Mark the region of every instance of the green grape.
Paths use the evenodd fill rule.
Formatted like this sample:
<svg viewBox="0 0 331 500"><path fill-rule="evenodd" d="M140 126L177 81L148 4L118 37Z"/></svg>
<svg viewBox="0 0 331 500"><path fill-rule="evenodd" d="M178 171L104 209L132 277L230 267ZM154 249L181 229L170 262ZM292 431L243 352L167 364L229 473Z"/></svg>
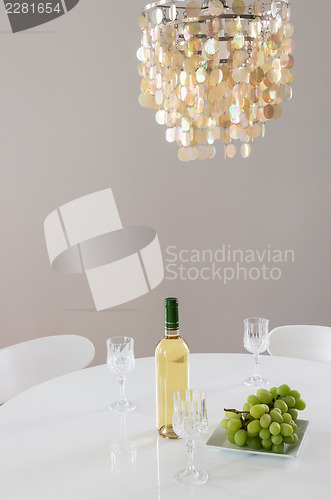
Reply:
<svg viewBox="0 0 331 500"><path fill-rule="evenodd" d="M301 398L301 394L297 391L295 390L291 390L289 394L289 395L294 397L296 401L297 400Z"/></svg>
<svg viewBox="0 0 331 500"><path fill-rule="evenodd" d="M295 432L292 436L294 440L293 444L296 444L298 440L298 437L296 433Z"/></svg>
<svg viewBox="0 0 331 500"><path fill-rule="evenodd" d="M291 421L289 425L292 427L294 433L296 433L297 429L297 426L295 422L293 421Z"/></svg>
<svg viewBox="0 0 331 500"><path fill-rule="evenodd" d="M250 410L250 414L255 418L260 418L261 416L265 414L266 410L264 406L260 404L252 406Z"/></svg>
<svg viewBox="0 0 331 500"><path fill-rule="evenodd" d="M294 406L295 409L300 410L304 410L306 408L306 404L302 399L298 399L297 401L296 399L296 402Z"/></svg>
<svg viewBox="0 0 331 500"><path fill-rule="evenodd" d="M288 408L294 407L294 406L296 402L295 398L294 397L289 395L290 396L287 396L281 399L287 404Z"/></svg>
<svg viewBox="0 0 331 500"><path fill-rule="evenodd" d="M273 422L282 423L283 423L283 418L281 414L275 409L274 409L270 411L270 414L269 414L272 419Z"/></svg>
<svg viewBox="0 0 331 500"><path fill-rule="evenodd" d="M272 408L275 410L281 415L282 413L280 408Z"/></svg>
<svg viewBox="0 0 331 500"><path fill-rule="evenodd" d="M284 423L285 423L289 424L292 420L292 417L290 413L283 413L282 415Z"/></svg>
<svg viewBox="0 0 331 500"><path fill-rule="evenodd" d="M227 419L222 419L220 423L221 428L225 429L227 428L227 424L229 420Z"/></svg>
<svg viewBox="0 0 331 500"><path fill-rule="evenodd" d="M234 438L235 436L235 432L231 431L230 432L227 428L227 431L228 441L233 444L235 444Z"/></svg>
<svg viewBox="0 0 331 500"><path fill-rule="evenodd" d="M248 402L244 403L243 407L243 411L249 411L252 406L252 404Z"/></svg>
<svg viewBox="0 0 331 500"><path fill-rule="evenodd" d="M272 422L270 425L269 430L272 435L276 435L279 434L281 429L280 424L276 422Z"/></svg>
<svg viewBox="0 0 331 500"><path fill-rule="evenodd" d="M270 410L269 406L266 404L262 404L263 407L264 405L266 412L267 412L271 411Z"/></svg>
<svg viewBox="0 0 331 500"><path fill-rule="evenodd" d="M246 442L247 446L248 446L253 449L257 450L261 448L261 441L259 437L247 437L247 441Z"/></svg>
<svg viewBox="0 0 331 500"><path fill-rule="evenodd" d="M284 436L288 436L292 434L293 434L293 429L291 425L286 423L282 423L281 425L280 423L281 429L281 434ZM276 442L275 444L277 444Z"/></svg>
<svg viewBox="0 0 331 500"><path fill-rule="evenodd" d="M290 387L287 384L283 384L277 388L277 394L282 397L288 396L289 395L291 391Z"/></svg>
<svg viewBox="0 0 331 500"><path fill-rule="evenodd" d="M296 409L292 408L291 408L287 410L289 411L288 412L292 417L293 421L296 421L298 417L298 411Z"/></svg>
<svg viewBox="0 0 331 500"><path fill-rule="evenodd" d="M269 438L270 437L270 433L269 429L263 428L259 431L259 435L261 439L265 439L264 440Z"/></svg>
<svg viewBox="0 0 331 500"><path fill-rule="evenodd" d="M249 395L247 399L247 401L253 405L260 404L260 402L258 398L256 397L258 396L253 395Z"/></svg>
<svg viewBox="0 0 331 500"><path fill-rule="evenodd" d="M283 439L284 443L287 444L294 444L295 438L294 439L294 434L293 434L289 436L284 436Z"/></svg>
<svg viewBox="0 0 331 500"><path fill-rule="evenodd" d="M226 410L225 415L228 419L241 419L241 414L240 414L233 412L227 411Z"/></svg>
<svg viewBox="0 0 331 500"><path fill-rule="evenodd" d="M271 439L270 437L272 443L276 445L278 445L282 443L283 441L283 436L280 434L276 435L271 435Z"/></svg>
<svg viewBox="0 0 331 500"><path fill-rule="evenodd" d="M284 452L284 443L283 443L276 445L274 444L272 447L273 454L274 453L279 454L283 454Z"/></svg>
<svg viewBox="0 0 331 500"><path fill-rule="evenodd" d="M275 401L274 406L275 408L279 408L283 414L284 413L287 412L288 408L287 404L281 399Z"/></svg>
<svg viewBox="0 0 331 500"><path fill-rule="evenodd" d="M263 439L262 442L262 447L267 450L270 450L271 449L273 444L270 438L266 438L268 439Z"/></svg>
<svg viewBox="0 0 331 500"><path fill-rule="evenodd" d="M234 441L236 445L241 447L245 445L246 443L247 438L247 434L246 430L242 429L241 429L236 432L234 437Z"/></svg>
<svg viewBox="0 0 331 500"><path fill-rule="evenodd" d="M256 395L260 402L268 405L272 402L273 398L269 391L265 389L258 389Z"/></svg>
<svg viewBox="0 0 331 500"><path fill-rule="evenodd" d="M257 435L260 430L261 430L261 426L259 420L254 420L250 422L249 422L247 426L247 430L251 436L253 435Z"/></svg>
<svg viewBox="0 0 331 500"><path fill-rule="evenodd" d="M239 430L242 426L242 421L237 419L232 418L234 419L228 419L227 427L230 431L234 431L235 432Z"/></svg>
<svg viewBox="0 0 331 500"><path fill-rule="evenodd" d="M265 428L267 429L271 423L272 422L272 418L271 417L269 414L263 414L260 419L260 423L261 427Z"/></svg>
<svg viewBox="0 0 331 500"><path fill-rule="evenodd" d="M271 395L272 395L274 399L277 398L277 387L271 387L269 391Z"/></svg>

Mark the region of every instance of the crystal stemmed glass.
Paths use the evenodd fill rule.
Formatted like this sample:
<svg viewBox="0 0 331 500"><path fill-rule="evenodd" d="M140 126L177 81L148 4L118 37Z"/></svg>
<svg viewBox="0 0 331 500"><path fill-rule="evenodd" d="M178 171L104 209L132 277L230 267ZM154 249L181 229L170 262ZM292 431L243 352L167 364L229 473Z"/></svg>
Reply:
<svg viewBox="0 0 331 500"><path fill-rule="evenodd" d="M254 355L254 364L255 368L253 376L245 379L244 384L252 386L260 386L265 385L269 382L260 376L258 367L259 361L259 355L268 348L269 340L269 335L268 326L269 320L264 318L249 318L244 320L244 347Z"/></svg>
<svg viewBox="0 0 331 500"><path fill-rule="evenodd" d="M134 340L129 337L113 337L107 340L107 365L109 370L118 376L120 391L120 400L110 404L109 408L112 410L125 412L133 410L136 408L136 403L128 401L125 396L125 385L127 374L133 370L135 365L134 348Z"/></svg>
<svg viewBox="0 0 331 500"><path fill-rule="evenodd" d="M197 469L193 464L193 453L195 445L194 439L207 431L208 425L205 393L199 390L191 390L187 389L178 391L173 396L173 428L178 436L186 440L188 455L188 460L186 468L177 472L174 477L177 482L186 485L196 485L205 483L208 479L208 475L205 471Z"/></svg>

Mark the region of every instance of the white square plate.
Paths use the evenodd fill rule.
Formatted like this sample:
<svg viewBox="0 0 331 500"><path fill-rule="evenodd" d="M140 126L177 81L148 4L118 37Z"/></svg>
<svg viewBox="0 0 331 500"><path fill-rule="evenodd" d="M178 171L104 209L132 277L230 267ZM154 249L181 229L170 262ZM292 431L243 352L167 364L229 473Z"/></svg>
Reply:
<svg viewBox="0 0 331 500"><path fill-rule="evenodd" d="M276 454L271 451L263 450L265 449L255 450L251 449L247 447L239 447L233 444L228 441L227 436L225 430L218 425L213 433L207 441L206 446L214 447L235 452L246 453L250 453L254 454L276 456L288 458L292 458L297 456L300 450L309 422L310 421L304 420L296 420L297 428L297 432L298 440L295 445L285 445L285 454Z"/></svg>

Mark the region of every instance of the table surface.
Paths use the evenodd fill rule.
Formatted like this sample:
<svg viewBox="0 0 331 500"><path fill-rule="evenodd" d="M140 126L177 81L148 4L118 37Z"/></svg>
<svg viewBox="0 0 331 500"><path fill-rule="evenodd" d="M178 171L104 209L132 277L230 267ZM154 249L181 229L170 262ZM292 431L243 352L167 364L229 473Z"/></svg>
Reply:
<svg viewBox="0 0 331 500"><path fill-rule="evenodd" d="M252 356L241 354L192 354L191 359L191 387L206 390L209 431L197 441L195 464L209 473L207 484L191 488L176 484L172 475L186 464L186 448L183 440L167 440L158 436L155 426L154 358L137 359L135 370L127 379L127 397L137 402L137 409L125 416L108 410L108 404L118 398L117 380L104 365L72 373L37 386L19 395L0 408L0 493L3 500L88 500L131 499L157 500L210 499L224 500L238 498L257 500L287 498L311 499L317 495L322 500L329 498L330 485L331 427L329 422L331 411L331 365L288 358L261 356L261 372L274 385L286 383L300 391L308 406L300 416L310 422L300 453L295 459L235 452L207 447L205 443L223 417L223 407L241 408L248 394L256 392L243 384L243 379L253 371Z"/></svg>

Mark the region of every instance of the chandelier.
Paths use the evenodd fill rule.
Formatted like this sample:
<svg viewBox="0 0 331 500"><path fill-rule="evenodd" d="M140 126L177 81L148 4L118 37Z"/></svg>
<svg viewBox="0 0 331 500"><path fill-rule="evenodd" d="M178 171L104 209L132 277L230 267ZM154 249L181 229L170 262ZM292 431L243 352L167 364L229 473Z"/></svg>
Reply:
<svg viewBox="0 0 331 500"><path fill-rule="evenodd" d="M236 0L228 4L226 0L207 0L200 4L183 0L161 0L143 8L138 24L142 32L142 41L137 53L139 61L138 72L141 77L139 101L140 106L156 110L156 122L167 127L165 135L168 142L176 142L179 147L177 154L180 161L215 158L215 141L221 140L224 145L224 157L234 158L238 147L243 158L247 158L251 151L251 145L260 135L265 136L265 123L282 115L281 102L290 100L292 96L291 84L295 78L292 71L294 43L291 38L294 28L290 21L290 6L287 0L268 1L256 0L252 3Z"/></svg>

